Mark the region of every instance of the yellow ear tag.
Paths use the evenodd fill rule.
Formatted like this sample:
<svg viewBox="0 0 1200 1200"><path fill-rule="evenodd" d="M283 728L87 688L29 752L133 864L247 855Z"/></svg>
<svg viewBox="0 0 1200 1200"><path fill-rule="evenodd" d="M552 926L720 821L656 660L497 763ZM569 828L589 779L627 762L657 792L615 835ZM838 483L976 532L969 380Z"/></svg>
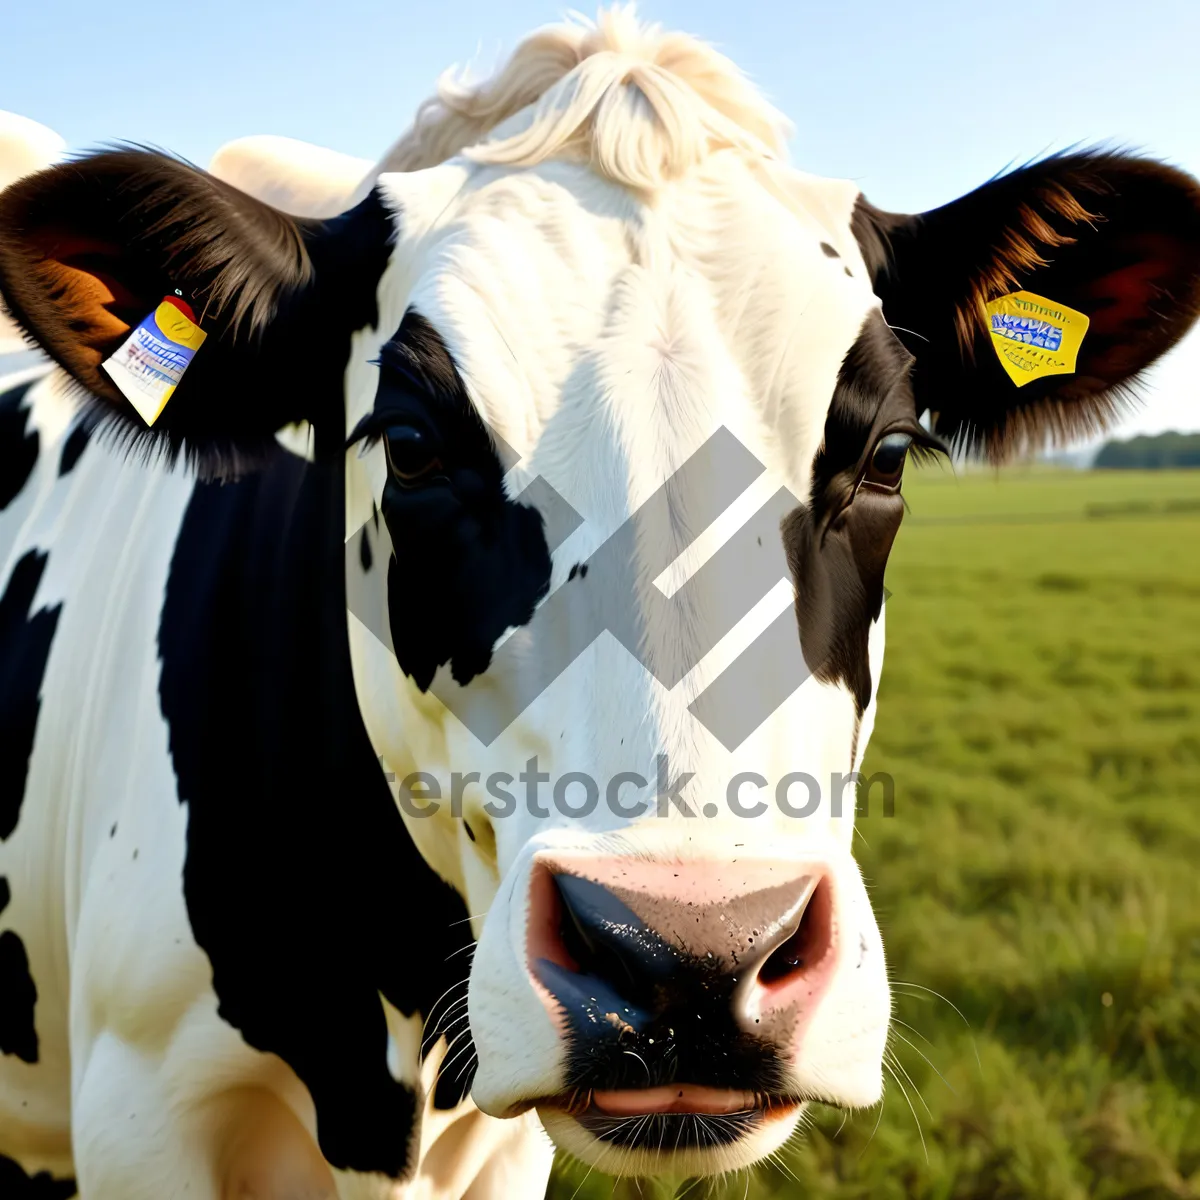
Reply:
<svg viewBox="0 0 1200 1200"><path fill-rule="evenodd" d="M1069 374L1075 372L1078 355L1089 324L1087 315L1027 291L1018 291L993 300L986 305L990 337L1001 364L1016 386L1020 387L1035 379L1058 374Z"/></svg>
<svg viewBox="0 0 1200 1200"><path fill-rule="evenodd" d="M118 350L102 364L104 370L139 414L148 426L153 425L173 393L187 367L208 335L194 322L194 315L186 302L176 297L166 297L152 314L139 323Z"/></svg>

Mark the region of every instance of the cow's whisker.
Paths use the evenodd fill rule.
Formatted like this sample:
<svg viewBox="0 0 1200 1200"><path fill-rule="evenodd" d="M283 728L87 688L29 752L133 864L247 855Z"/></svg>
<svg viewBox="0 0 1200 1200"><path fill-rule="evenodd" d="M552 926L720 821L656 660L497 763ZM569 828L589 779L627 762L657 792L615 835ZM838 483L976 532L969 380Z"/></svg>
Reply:
<svg viewBox="0 0 1200 1200"><path fill-rule="evenodd" d="M781 1151L774 1151L769 1157L789 1179L800 1185L800 1181L786 1161Z"/></svg>
<svg viewBox="0 0 1200 1200"><path fill-rule="evenodd" d="M928 1165L929 1158L922 1127L915 1108L902 1082L886 1058L882 1064L897 1084L911 1112L918 1131L925 1159Z"/></svg>
<svg viewBox="0 0 1200 1200"><path fill-rule="evenodd" d="M465 988L468 982L466 978L454 981L450 984L437 999L431 1007L425 1021L427 1027L435 1023L435 1013L437 1013L438 1008L457 988L461 987Z"/></svg>
<svg viewBox="0 0 1200 1200"><path fill-rule="evenodd" d="M879 1102L879 1110L876 1121L871 1134L858 1157L859 1162L873 1141L877 1133L881 1123L886 1101L886 1089Z"/></svg>
<svg viewBox="0 0 1200 1200"><path fill-rule="evenodd" d="M455 1039L455 1044L465 1038L462 1045L451 1056L448 1048L446 1061L442 1065L439 1073L448 1072L455 1061L465 1054L474 1054L474 1044L470 1037L469 1027L458 1034Z"/></svg>
<svg viewBox="0 0 1200 1200"><path fill-rule="evenodd" d="M437 1038L457 1021L458 1017L446 1024L447 1018L466 1004L467 1000L466 992L461 996L447 1003L440 1014L435 1017L437 1010L453 987L459 985L452 985L434 1005L424 1023L421 1054L427 1054L430 1042L436 1042Z"/></svg>
<svg viewBox="0 0 1200 1200"><path fill-rule="evenodd" d="M594 1169L593 1165L589 1164L588 1168L583 1178L572 1194L570 1200L576 1200L580 1192L586 1184Z"/></svg>
<svg viewBox="0 0 1200 1200"><path fill-rule="evenodd" d="M441 1040L445 1040L446 1044L446 1048L441 1065L439 1067L439 1074L444 1071L448 1063L449 1057L454 1048L468 1030L460 1030L451 1037L447 1034Z"/></svg>
<svg viewBox="0 0 1200 1200"><path fill-rule="evenodd" d="M902 1074L922 1105L930 1119L934 1120L932 1112L915 1082L892 1048L888 1047L885 1051L894 1068Z"/></svg>
<svg viewBox="0 0 1200 1200"><path fill-rule="evenodd" d="M973 1029L970 1022L956 1005L944 995L929 987L909 981L893 979L889 982L893 988L910 988L938 999L949 1005L966 1027L972 1033L971 1042L973 1051L979 1068L982 1073L982 1064L973 1035Z"/></svg>
<svg viewBox="0 0 1200 1200"><path fill-rule="evenodd" d="M904 1035L894 1028L891 1032L898 1038L920 1055L920 1056L933 1071L952 1094L956 1094L954 1089L948 1082L942 1074L925 1053L917 1045Z"/></svg>
<svg viewBox="0 0 1200 1200"><path fill-rule="evenodd" d="M623 1051L623 1054L633 1057L642 1065L646 1074L647 1082L647 1086L651 1086L653 1079L652 1074L648 1065L643 1057L635 1051L627 1049Z"/></svg>
<svg viewBox="0 0 1200 1200"><path fill-rule="evenodd" d="M448 923L447 928L453 928L470 922L476 920L481 920L486 919L489 910L479 914L470 915L464 918Z"/></svg>
<svg viewBox="0 0 1200 1200"><path fill-rule="evenodd" d="M911 1031L914 1035L918 1037L927 1045L931 1047L935 1044L912 1024L901 1019L893 1015L890 1019L893 1025L899 1025Z"/></svg>
<svg viewBox="0 0 1200 1200"><path fill-rule="evenodd" d="M473 1042L470 1045L470 1052L465 1059L455 1076L454 1082L457 1084L461 1082L473 1071L478 1067L478 1054Z"/></svg>

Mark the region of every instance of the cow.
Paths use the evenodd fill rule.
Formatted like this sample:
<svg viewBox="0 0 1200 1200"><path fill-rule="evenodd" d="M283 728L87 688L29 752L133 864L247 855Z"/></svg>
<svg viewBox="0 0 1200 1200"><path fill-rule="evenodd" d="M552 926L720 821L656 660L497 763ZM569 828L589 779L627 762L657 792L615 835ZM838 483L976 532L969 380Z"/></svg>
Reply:
<svg viewBox="0 0 1200 1200"><path fill-rule="evenodd" d="M0 294L10 315L58 370L15 378L0 400L0 1175L5 1196L93 1200L540 1196L557 1147L614 1176L705 1176L749 1166L783 1146L812 1102L858 1109L879 1102L891 1004L883 944L852 849L853 787L875 721L883 654L886 561L901 524L906 460L947 447L996 461L1111 423L1143 370L1183 336L1200 310L1200 184L1176 168L1135 154L1072 150L1018 168L935 210L909 216L877 209L853 183L804 175L785 161L786 124L724 56L619 10L531 35L489 81L443 84L407 133L360 181L344 162L316 202L349 199L343 211L299 217L188 163L145 149L104 150L25 176L0 195ZM118 385L109 362L163 302L189 313L206 337L149 424ZM1014 295L1074 346L989 314ZM275 187L247 153L226 168Z"/></svg>

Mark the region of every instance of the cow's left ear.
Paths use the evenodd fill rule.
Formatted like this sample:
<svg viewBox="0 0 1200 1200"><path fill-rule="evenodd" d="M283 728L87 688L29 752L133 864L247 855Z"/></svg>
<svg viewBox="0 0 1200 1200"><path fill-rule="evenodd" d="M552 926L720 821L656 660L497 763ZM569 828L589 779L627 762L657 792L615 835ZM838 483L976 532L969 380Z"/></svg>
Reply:
<svg viewBox="0 0 1200 1200"><path fill-rule="evenodd" d="M859 198L853 227L886 318L916 358L914 382L919 409L932 412L937 433L997 461L1034 447L1101 431L1118 415L1138 374L1182 337L1200 312L1200 183L1174 168L1141 157L1105 153L1062 154L997 178L953 203L919 215L886 214ZM1088 318L1072 372L1046 373L1045 363L1062 372L1065 359L1033 353L1039 344L1069 350L1072 331L1054 317L1064 306ZM1014 304L1007 316L988 311L988 303L1020 290L1039 298L1036 309ZM996 341L1010 353L1011 373L1002 365Z"/></svg>
<svg viewBox="0 0 1200 1200"><path fill-rule="evenodd" d="M118 426L129 441L158 447L172 460L183 451L205 476L229 476L277 451L276 430L302 419L313 423L319 448L322 438L339 451L345 439L343 381L352 332L376 321L376 290L395 236L391 217L375 191L353 210L327 222L294 218L188 164L147 150L118 150L91 155L27 176L0 194L0 298L24 331L82 386L93 416ZM190 307L205 337L158 418L149 427L102 366L162 301L178 292Z"/></svg>

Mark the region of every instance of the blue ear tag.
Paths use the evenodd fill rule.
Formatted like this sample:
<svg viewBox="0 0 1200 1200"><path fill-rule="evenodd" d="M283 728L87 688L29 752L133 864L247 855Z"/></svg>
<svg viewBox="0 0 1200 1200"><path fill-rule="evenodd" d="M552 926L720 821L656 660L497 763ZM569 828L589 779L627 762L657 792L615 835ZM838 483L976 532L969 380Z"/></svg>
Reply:
<svg viewBox="0 0 1200 1200"><path fill-rule="evenodd" d="M165 297L155 310L138 324L118 350L102 364L103 369L149 427L153 426L207 335L196 323L193 311L183 299L177 295Z"/></svg>

